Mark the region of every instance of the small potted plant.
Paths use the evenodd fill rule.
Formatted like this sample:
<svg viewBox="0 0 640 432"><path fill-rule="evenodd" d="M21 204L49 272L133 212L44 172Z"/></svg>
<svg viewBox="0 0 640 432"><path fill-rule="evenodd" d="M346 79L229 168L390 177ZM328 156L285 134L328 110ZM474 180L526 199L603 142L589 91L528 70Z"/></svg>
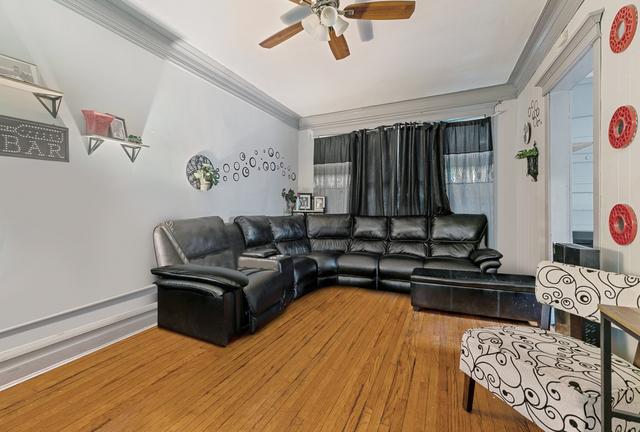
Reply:
<svg viewBox="0 0 640 432"><path fill-rule="evenodd" d="M281 195L285 201L286 205L285 212L287 214L292 214L297 200L297 195L293 189L289 189L287 192L285 187L284 189L283 187L281 194Z"/></svg>
<svg viewBox="0 0 640 432"><path fill-rule="evenodd" d="M218 185L220 175L218 169L214 169L210 164L204 164L197 170L193 174L194 178L196 178L199 182L199 189L202 191L206 191L210 190L212 186Z"/></svg>
<svg viewBox="0 0 640 432"><path fill-rule="evenodd" d="M539 175L538 164L539 153L536 142L534 142L533 148L523 150L519 151L516 155L516 159L527 159L527 175L531 176L533 181L537 183L538 173Z"/></svg>

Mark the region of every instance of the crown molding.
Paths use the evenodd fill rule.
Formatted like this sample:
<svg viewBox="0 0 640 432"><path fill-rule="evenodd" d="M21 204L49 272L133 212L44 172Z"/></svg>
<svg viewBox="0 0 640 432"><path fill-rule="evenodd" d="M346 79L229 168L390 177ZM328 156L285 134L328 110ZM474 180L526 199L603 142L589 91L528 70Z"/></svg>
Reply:
<svg viewBox="0 0 640 432"><path fill-rule="evenodd" d="M148 17L144 13L121 0L54 0L59 4L68 8L161 58L169 61L280 120L297 129L300 116L215 60L183 40L177 35Z"/></svg>
<svg viewBox="0 0 640 432"><path fill-rule="evenodd" d="M584 0L548 0L509 78L508 83L514 85L517 90L518 94L525 88L544 59L549 53L563 31L575 15Z"/></svg>
<svg viewBox="0 0 640 432"><path fill-rule="evenodd" d="M306 117L300 119L300 130L312 129L316 135L344 132L345 129L362 128L405 121L415 121L419 120L436 121L454 118L492 114L495 106L498 101L516 98L516 90L511 84L500 85L428 97L349 110Z"/></svg>
<svg viewBox="0 0 640 432"><path fill-rule="evenodd" d="M601 36L601 20L605 9L603 9L593 12L587 17L581 26L570 39L558 56L543 74L536 85L542 88L544 96L550 92L564 77L569 70L576 64Z"/></svg>

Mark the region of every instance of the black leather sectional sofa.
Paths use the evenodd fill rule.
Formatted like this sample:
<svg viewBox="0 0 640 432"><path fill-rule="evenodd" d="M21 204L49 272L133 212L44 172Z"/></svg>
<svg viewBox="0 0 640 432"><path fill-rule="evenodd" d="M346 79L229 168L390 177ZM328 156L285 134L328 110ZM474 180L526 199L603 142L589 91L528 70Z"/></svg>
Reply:
<svg viewBox="0 0 640 432"><path fill-rule="evenodd" d="M501 254L493 249L481 248L487 229L487 221L485 215L450 215L433 217L355 217L348 215L297 215L280 217L242 216L227 224L217 217L172 221L159 225L154 231L154 241L158 268L151 271L160 277L158 281L159 326L223 345L247 328L253 332L282 312L290 302L320 287L332 285L342 285L403 292L410 292L410 277L415 268L451 269L495 273L500 266Z"/></svg>

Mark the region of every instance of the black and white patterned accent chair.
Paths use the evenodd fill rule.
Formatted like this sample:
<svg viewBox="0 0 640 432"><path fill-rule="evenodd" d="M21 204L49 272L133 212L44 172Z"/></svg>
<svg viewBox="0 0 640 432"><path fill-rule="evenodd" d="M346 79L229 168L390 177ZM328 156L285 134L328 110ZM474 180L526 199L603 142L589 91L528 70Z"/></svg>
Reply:
<svg viewBox="0 0 640 432"><path fill-rule="evenodd" d="M538 328L510 325L500 327L468 329L462 337L460 367L465 374L464 408L470 412L472 408L475 383L479 384L545 431L600 431L601 392L600 349L574 338ZM595 322L600 320L598 304L640 307L640 279L637 277L551 262L542 262L537 269L536 296L539 302ZM614 408L636 414L640 413L640 369L628 362L614 355L612 363L613 368L612 391ZM613 419L613 430L619 432L640 432L640 424Z"/></svg>

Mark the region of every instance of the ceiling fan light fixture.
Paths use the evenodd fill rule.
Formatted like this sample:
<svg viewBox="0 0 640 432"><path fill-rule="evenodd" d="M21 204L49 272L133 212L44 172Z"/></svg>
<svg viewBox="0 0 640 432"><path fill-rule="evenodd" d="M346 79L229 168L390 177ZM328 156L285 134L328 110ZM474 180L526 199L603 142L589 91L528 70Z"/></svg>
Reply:
<svg viewBox="0 0 640 432"><path fill-rule="evenodd" d="M338 11L335 7L330 6L326 6L321 9L320 15L320 20L321 24L327 27L333 27L336 23L340 17Z"/></svg>
<svg viewBox="0 0 640 432"><path fill-rule="evenodd" d="M309 34L315 39L326 42L329 41L329 32L328 28L321 24L320 18L316 14L312 14L306 18L302 21L302 25L305 31Z"/></svg>
<svg viewBox="0 0 640 432"><path fill-rule="evenodd" d="M336 22L333 26L336 36L340 37L342 35L345 33L349 26L349 22L348 22L339 16Z"/></svg>

